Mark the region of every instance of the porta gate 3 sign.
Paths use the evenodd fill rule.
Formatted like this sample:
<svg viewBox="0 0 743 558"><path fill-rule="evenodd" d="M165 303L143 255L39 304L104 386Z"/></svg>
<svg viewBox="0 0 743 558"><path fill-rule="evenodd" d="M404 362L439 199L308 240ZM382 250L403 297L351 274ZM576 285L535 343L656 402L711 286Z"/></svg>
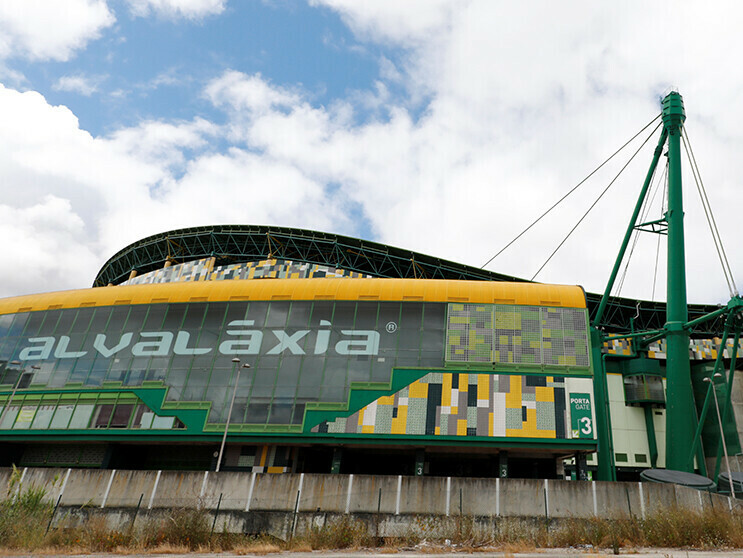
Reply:
<svg viewBox="0 0 743 558"><path fill-rule="evenodd" d="M592 420L591 394L587 393L570 393L570 409L572 438L594 438L594 432Z"/></svg>

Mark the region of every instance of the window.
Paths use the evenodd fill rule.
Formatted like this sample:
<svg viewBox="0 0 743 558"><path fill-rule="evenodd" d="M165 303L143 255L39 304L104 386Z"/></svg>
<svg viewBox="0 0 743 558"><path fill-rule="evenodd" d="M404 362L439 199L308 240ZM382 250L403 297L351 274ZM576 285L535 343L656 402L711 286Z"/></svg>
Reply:
<svg viewBox="0 0 743 558"><path fill-rule="evenodd" d="M135 406L132 404L124 404L118 403L115 408L110 423L110 428L126 428L129 424L130 419Z"/></svg>
<svg viewBox="0 0 743 558"><path fill-rule="evenodd" d="M113 412L114 406L113 404L101 404L96 407L93 422L93 428L107 428Z"/></svg>

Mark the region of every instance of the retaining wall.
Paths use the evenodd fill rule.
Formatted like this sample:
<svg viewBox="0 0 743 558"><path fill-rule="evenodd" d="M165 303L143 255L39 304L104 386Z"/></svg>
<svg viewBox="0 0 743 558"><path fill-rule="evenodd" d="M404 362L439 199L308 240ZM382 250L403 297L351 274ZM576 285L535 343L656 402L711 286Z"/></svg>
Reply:
<svg viewBox="0 0 743 558"><path fill-rule="evenodd" d="M502 518L529 518L549 521L579 517L613 518L622 515L644 516L656 510L675 506L692 510L731 509L737 502L728 497L673 485L644 483L518 479L309 474L288 474L24 468L20 470L20 479L7 494L12 497L20 487L45 487L49 498L67 516L78 517L105 512L113 522L134 522L138 514L156 514L176 507L198 507L219 514L221 529L244 532L268 532L283 537L296 528L303 531L313 525L321 525L330 517L350 514L374 525L380 536L396 535L400 529L425 516L438 519L443 527L460 516L474 517L486 526ZM13 470L2 468L0 472L0 486L9 486Z"/></svg>

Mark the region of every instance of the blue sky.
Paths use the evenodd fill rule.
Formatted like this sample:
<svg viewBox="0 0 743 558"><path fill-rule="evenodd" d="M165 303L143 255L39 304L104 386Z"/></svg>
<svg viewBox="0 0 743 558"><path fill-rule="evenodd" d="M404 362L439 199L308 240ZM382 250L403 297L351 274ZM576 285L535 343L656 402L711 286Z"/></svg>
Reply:
<svg viewBox="0 0 743 558"><path fill-rule="evenodd" d="M659 112L658 99L670 86L679 86L687 105L687 128L726 246L739 235L735 210L743 167L743 138L738 30L743 22L743 9L736 2L627 2L607 7L584 1L522 3L472 0L2 0L0 10L0 234L7 240L5 258L14 264L0 269L0 296L87 286L110 255L142 237L176 228L228 222L307 228L366 238L477 266L482 265L514 236ZM539 275L539 281L582 285L590 291L602 291L651 155L653 140ZM530 278L629 157L629 153L611 164L554 213L487 266L490 270ZM690 300L719 303L729 297L687 168L686 203ZM655 278L656 237L640 237L621 294L644 298L663 297L663 264ZM734 272L743 270L743 255L728 249ZM648 218L661 216L659 197Z"/></svg>
<svg viewBox="0 0 743 558"><path fill-rule="evenodd" d="M219 118L219 112L200 95L203 87L227 68L250 74L259 73L270 82L294 84L306 90L315 104L326 104L351 92L370 88L379 75L378 58L382 56L395 59L401 49L360 42L342 22L338 14L327 8L310 6L301 2L276 2L244 1L227 4L221 13L193 20L134 16L123 2L110 3L118 21L70 61L14 61L13 68L23 73L27 80L24 86L42 92L50 103L67 105L79 119L82 127L97 136L124 126L131 126L144 119L190 119L196 116L213 119ZM82 95L80 90L61 90L54 85L67 76L84 77L96 90L88 95Z"/></svg>

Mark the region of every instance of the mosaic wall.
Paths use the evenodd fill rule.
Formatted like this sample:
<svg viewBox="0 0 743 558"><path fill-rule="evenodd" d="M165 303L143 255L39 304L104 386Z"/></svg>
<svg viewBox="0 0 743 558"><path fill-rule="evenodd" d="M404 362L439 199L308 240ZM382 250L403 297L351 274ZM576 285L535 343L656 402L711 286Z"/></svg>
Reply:
<svg viewBox="0 0 743 558"><path fill-rule="evenodd" d="M211 272L214 265L214 258L208 258L174 265L137 276L120 284L123 285L154 284L161 283L180 282L201 281L206 279Z"/></svg>
<svg viewBox="0 0 743 558"><path fill-rule="evenodd" d="M311 432L324 433L448 436L510 437L531 438L565 439L567 419L564 379L550 376L504 375L452 373L431 373L391 396L381 398L348 417L339 418L331 422L326 421L313 428Z"/></svg>
<svg viewBox="0 0 743 558"><path fill-rule="evenodd" d="M293 465L296 461L297 448L286 447L282 446L242 446L238 455L229 455L226 461L226 465L239 467L242 471L247 471L259 473L285 473L292 472Z"/></svg>
<svg viewBox="0 0 743 558"><path fill-rule="evenodd" d="M694 360L713 360L717 358L718 350L721 341L720 337L711 339L692 339L690 342L690 358ZM626 339L614 339L603 344L602 353L626 356L632 356L632 350L631 341ZM648 354L649 358L666 359L666 341L664 339L650 344ZM723 358L731 358L733 347L733 341L729 339L724 350ZM743 357L743 338L739 341L737 357Z"/></svg>
<svg viewBox="0 0 743 558"><path fill-rule="evenodd" d="M318 278L331 277L368 278L372 276L331 267L305 263L297 263L290 261L272 259L255 262L250 262L218 267L214 269L208 279L213 280L247 279L268 278Z"/></svg>
<svg viewBox="0 0 743 558"><path fill-rule="evenodd" d="M484 363L554 365L589 367L589 359L586 311L578 309L507 305L473 304L449 304L447 333L446 360L453 363Z"/></svg>
<svg viewBox="0 0 743 558"><path fill-rule="evenodd" d="M212 280L256 279L263 278L334 278L338 277L367 278L372 276L359 273L331 267L305 263L296 263L292 261L272 259L254 262L247 262L223 266L214 267L215 258L207 258L172 266L147 273L121 283L125 285L146 284Z"/></svg>

